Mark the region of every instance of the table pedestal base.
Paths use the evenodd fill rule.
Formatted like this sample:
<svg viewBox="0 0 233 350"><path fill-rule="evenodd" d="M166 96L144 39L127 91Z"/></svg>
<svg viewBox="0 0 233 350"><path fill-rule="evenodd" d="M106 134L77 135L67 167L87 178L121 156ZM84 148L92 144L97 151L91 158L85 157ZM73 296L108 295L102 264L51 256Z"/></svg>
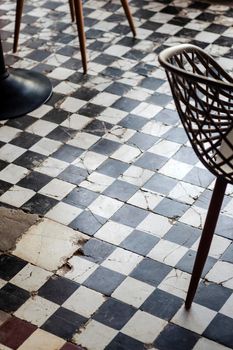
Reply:
<svg viewBox="0 0 233 350"><path fill-rule="evenodd" d="M48 100L51 95L52 91L52 87L51 83L48 78L44 76L39 73L27 70L21 69L10 69L6 72L5 77L1 77L0 82L0 120L18 117L26 114L32 111L37 108L41 105Z"/></svg>

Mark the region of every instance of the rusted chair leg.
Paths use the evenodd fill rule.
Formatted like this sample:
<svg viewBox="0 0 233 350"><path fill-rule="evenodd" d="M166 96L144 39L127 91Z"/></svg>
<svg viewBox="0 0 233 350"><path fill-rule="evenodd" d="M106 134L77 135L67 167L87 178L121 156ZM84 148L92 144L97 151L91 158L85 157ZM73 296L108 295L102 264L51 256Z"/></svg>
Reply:
<svg viewBox="0 0 233 350"><path fill-rule="evenodd" d="M125 13L129 23L131 30L133 34L133 36L136 36L136 31L135 27L131 13L128 3L128 0L121 0L122 5L124 9Z"/></svg>
<svg viewBox="0 0 233 350"><path fill-rule="evenodd" d="M72 22L76 21L75 20L74 5L73 0L69 0L69 5L71 17Z"/></svg>
<svg viewBox="0 0 233 350"><path fill-rule="evenodd" d="M20 28L21 19L22 13L23 8L24 0L17 0L16 3L16 12L15 29L14 34L13 51L15 53L17 51L18 43Z"/></svg>
<svg viewBox="0 0 233 350"><path fill-rule="evenodd" d="M197 253L195 261L191 279L185 304L185 308L188 310L191 306L202 272L207 258L210 247L214 233L218 218L223 200L226 187L227 183L223 178L218 177L215 184L207 215L202 234Z"/></svg>
<svg viewBox="0 0 233 350"><path fill-rule="evenodd" d="M83 13L82 0L72 0L74 1L74 5L76 18L78 32L80 45L81 54L83 69L85 75L87 71L87 66L86 47L86 41L84 27L84 22Z"/></svg>

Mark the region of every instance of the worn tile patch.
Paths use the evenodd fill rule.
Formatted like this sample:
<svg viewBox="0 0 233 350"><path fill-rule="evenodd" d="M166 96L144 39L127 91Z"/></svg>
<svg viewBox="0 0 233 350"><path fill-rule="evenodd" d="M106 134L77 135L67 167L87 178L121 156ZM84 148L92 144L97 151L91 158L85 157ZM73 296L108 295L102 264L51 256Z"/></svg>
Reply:
<svg viewBox="0 0 233 350"><path fill-rule="evenodd" d="M67 262L65 261L73 255L88 238L87 236L70 228L48 219L43 219L40 223L32 226L25 234L17 244L13 254L29 262L49 271L55 271Z"/></svg>
<svg viewBox="0 0 233 350"><path fill-rule="evenodd" d="M0 251L4 252L9 251L14 249L17 242L20 238L35 222L39 220L38 216L34 214L27 214L20 210L8 209L2 207L0 210L1 223L0 228L0 234L1 238L0 243Z"/></svg>

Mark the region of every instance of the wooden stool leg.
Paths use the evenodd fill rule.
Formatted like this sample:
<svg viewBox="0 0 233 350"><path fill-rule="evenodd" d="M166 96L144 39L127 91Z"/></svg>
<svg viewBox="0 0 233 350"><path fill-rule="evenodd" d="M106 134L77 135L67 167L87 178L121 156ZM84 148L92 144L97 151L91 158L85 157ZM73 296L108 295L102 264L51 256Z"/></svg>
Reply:
<svg viewBox="0 0 233 350"><path fill-rule="evenodd" d="M227 183L224 179L218 177L215 184L207 215L202 234L197 253L195 261L191 279L185 304L185 308L188 309L190 308L201 276L209 251L212 240L216 226L222 203Z"/></svg>
<svg viewBox="0 0 233 350"><path fill-rule="evenodd" d="M76 15L77 26L79 38L80 46L82 61L83 69L85 75L87 71L87 66L86 47L86 41L84 29L84 20L83 15L82 0L74 0L75 15Z"/></svg>
<svg viewBox="0 0 233 350"><path fill-rule="evenodd" d="M133 20L130 9L128 4L128 0L121 0L121 2L125 12L127 18L132 32L134 37L135 35L136 37L136 31Z"/></svg>
<svg viewBox="0 0 233 350"><path fill-rule="evenodd" d="M13 50L14 54L17 50L18 42L19 37L20 27L22 12L23 8L24 0L17 0L16 5L16 11L15 28L14 35Z"/></svg>
<svg viewBox="0 0 233 350"><path fill-rule="evenodd" d="M71 17L72 22L76 21L75 20L74 7L74 5L73 0L69 0L69 5Z"/></svg>

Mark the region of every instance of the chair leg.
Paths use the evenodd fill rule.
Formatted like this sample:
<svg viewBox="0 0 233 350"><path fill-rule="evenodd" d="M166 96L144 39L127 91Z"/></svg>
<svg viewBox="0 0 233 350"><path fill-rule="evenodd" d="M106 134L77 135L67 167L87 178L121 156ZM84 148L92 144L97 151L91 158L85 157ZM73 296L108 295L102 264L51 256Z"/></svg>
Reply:
<svg viewBox="0 0 233 350"><path fill-rule="evenodd" d="M69 5L71 17L72 22L76 21L75 20L74 7L74 5L73 0L69 0Z"/></svg>
<svg viewBox="0 0 233 350"><path fill-rule="evenodd" d="M17 50L20 29L20 25L21 21L22 13L23 8L24 0L17 0L16 5L16 13L15 26L14 37L13 48L13 52L14 54Z"/></svg>
<svg viewBox="0 0 233 350"><path fill-rule="evenodd" d="M128 0L121 0L121 2L125 12L127 18L132 32L134 37L136 36L136 31L135 27L131 13L128 3Z"/></svg>
<svg viewBox="0 0 233 350"><path fill-rule="evenodd" d="M87 66L86 47L86 41L84 27L83 9L82 6L82 0L74 0L74 4L76 19L78 32L80 45L81 54L83 69L85 75L87 72Z"/></svg>
<svg viewBox="0 0 233 350"><path fill-rule="evenodd" d="M187 296L185 303L185 308L188 310L191 306L198 285L209 251L212 240L218 219L218 218L223 200L226 187L227 183L223 178L218 177L215 184L207 215L202 234L195 260L194 266L190 283Z"/></svg>

